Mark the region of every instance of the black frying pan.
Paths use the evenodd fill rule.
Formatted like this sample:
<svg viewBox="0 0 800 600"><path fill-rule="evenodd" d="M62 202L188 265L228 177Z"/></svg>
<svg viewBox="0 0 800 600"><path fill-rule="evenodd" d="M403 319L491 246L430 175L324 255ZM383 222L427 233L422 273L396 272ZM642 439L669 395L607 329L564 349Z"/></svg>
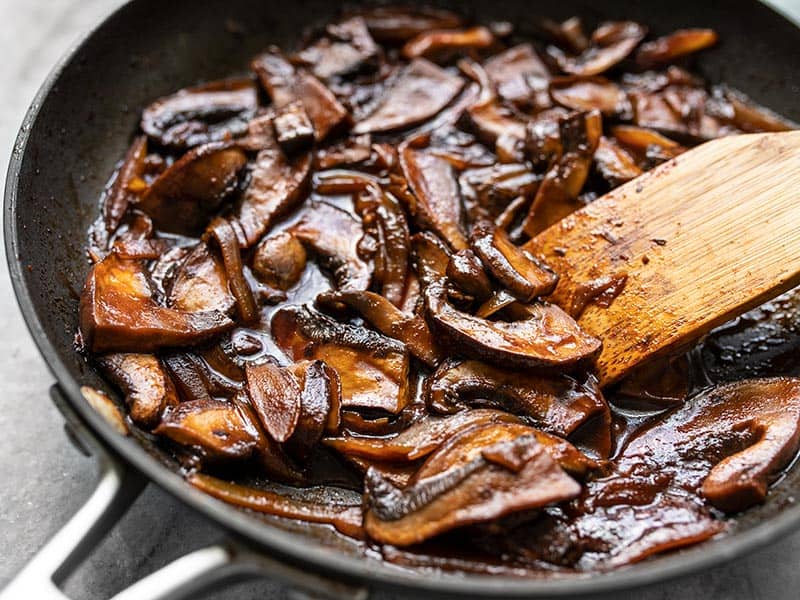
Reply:
<svg viewBox="0 0 800 600"><path fill-rule="evenodd" d="M215 500L188 486L157 448L117 434L84 400L79 389L82 384L108 388L73 349L78 297L88 266L84 258L85 231L97 212L97 199L104 183L128 144L142 108L152 99L188 85L244 71L250 57L272 42L290 47L307 25L329 19L337 9L336 3L319 0L227 0L221 3L210 0L134 0L114 13L69 54L48 77L28 113L13 152L5 195L5 230L8 260L18 300L34 339L58 381L56 390L68 419L102 445L118 463L156 483L227 529L236 538L275 560L270 566L292 579L299 571L312 588L322 581L309 579L312 572L333 580L365 583L374 588L415 590L416 595L545 596L606 592L653 582L705 568L777 539L800 523L800 507L786 500L800 492L800 468L779 483L766 504L749 511L725 538L608 574L552 580L403 571L365 556L360 548L338 542L327 529L257 518ZM538 14L562 19L577 13L591 24L601 19L628 18L650 24L657 35L682 26L708 26L718 31L723 43L703 56L700 69L711 82L725 81L796 121L800 121L800 29L760 3L750 0L645 2L638 0L567 0L539 4L526 0L467 0L455 8L484 20L507 19L524 31ZM351 589L327 587L327 593Z"/></svg>

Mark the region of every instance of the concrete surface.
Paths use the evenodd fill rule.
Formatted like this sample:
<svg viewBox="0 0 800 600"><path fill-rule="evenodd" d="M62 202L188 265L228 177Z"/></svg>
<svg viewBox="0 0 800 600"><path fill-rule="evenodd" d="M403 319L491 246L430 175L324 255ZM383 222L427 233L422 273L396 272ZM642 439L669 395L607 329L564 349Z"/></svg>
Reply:
<svg viewBox="0 0 800 600"><path fill-rule="evenodd" d="M62 419L46 395L52 379L28 335L17 308L3 260L0 275L0 376L3 391L0 400L0 589L87 498L95 480L95 465L70 446L62 430ZM27 106L54 61L87 29L109 12L117 2L99 0L0 0L0 165L4 174L14 136ZM218 530L151 485L114 531L66 584L66 591L75 599L107 598L127 585L191 550L222 538ZM798 598L800 586L800 532L748 558L649 590L620 595L620 599L712 598L781 600ZM266 580L235 586L202 597L220 599L286 598L287 591ZM800 0L781 0L773 3L800 20Z"/></svg>

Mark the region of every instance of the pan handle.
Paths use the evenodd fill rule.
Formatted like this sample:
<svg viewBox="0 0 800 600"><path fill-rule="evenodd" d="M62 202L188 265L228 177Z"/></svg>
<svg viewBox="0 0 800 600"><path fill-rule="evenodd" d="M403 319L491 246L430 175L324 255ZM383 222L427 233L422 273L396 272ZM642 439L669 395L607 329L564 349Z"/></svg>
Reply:
<svg viewBox="0 0 800 600"><path fill-rule="evenodd" d="M100 475L98 484L89 499L68 522L28 563L0 593L0 600L70 600L59 587L91 552L131 506L147 483L146 479L103 447L90 432L67 402L58 386L50 388L53 400L66 418L65 429L69 438L85 455L94 455L99 459ZM261 577L269 577L288 585L294 598L329 598L337 600L367 600L368 589L336 581L281 562L231 541L193 551L147 576L114 596L111 600L176 600L195 596L201 591L227 583Z"/></svg>

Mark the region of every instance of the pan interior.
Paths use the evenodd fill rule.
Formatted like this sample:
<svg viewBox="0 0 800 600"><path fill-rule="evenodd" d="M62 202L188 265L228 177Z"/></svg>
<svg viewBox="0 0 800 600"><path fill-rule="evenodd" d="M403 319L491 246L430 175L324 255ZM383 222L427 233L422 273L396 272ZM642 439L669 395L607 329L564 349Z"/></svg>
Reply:
<svg viewBox="0 0 800 600"><path fill-rule="evenodd" d="M30 124L23 154L12 161L6 221L12 267L27 319L39 322L32 325L48 361L78 405L77 384L108 388L73 349L78 297L89 265L84 257L85 232L96 215L98 197L114 165L127 148L142 108L155 98L185 86L245 71L250 57L270 44L291 47L309 26L334 18L338 4L319 0L301 0L288 9L275 1L228 0L221 5L211 0L166 2L136 0L121 9L97 29L55 75ZM483 21L506 20L516 24L522 33L538 14L561 20L577 13L591 26L604 19L630 19L645 22L656 35L681 27L713 27L723 42L701 58L700 69L710 82L726 82L793 120L800 121L800 105L796 102L800 81L800 30L757 2L739 0L705 3L678 0L668 3L616 0L593 2L567 0L547 5L518 0L498 2L468 0L454 8ZM742 515L730 537L682 553L687 563L700 554L721 553L732 538L782 515L800 488L800 469L790 472L774 489L767 503ZM269 544L276 527L306 538L295 546L336 548L342 555L363 557L364 549L322 528L272 519L269 527L251 527L253 540ZM739 378L757 374L757 355L734 363ZM800 336L795 327L781 338L783 347L800 348ZM144 439L146 450L170 468L176 466L156 447ZM376 563L369 567L373 575L390 568ZM738 343L747 344L747 336L764 334L745 331ZM650 566L673 558L658 558ZM736 378L731 368L724 377Z"/></svg>

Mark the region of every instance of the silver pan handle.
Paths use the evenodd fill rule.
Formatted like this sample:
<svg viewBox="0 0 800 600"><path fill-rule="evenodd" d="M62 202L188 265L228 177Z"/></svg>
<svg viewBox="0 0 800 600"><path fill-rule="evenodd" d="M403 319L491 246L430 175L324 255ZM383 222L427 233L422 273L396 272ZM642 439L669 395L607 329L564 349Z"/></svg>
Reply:
<svg viewBox="0 0 800 600"><path fill-rule="evenodd" d="M0 593L0 600L70 600L59 587L93 550L133 503L147 483L146 479L107 451L85 428L66 402L57 386L52 386L51 395L67 419L65 427L69 436L84 453L97 456L100 466L99 483L88 500L68 522L28 563ZM196 550L163 567L115 595L111 600L175 600L191 597L211 587L252 578L267 577L288 585L296 598L329 598L337 600L367 600L368 589L316 575L250 550L232 541Z"/></svg>

